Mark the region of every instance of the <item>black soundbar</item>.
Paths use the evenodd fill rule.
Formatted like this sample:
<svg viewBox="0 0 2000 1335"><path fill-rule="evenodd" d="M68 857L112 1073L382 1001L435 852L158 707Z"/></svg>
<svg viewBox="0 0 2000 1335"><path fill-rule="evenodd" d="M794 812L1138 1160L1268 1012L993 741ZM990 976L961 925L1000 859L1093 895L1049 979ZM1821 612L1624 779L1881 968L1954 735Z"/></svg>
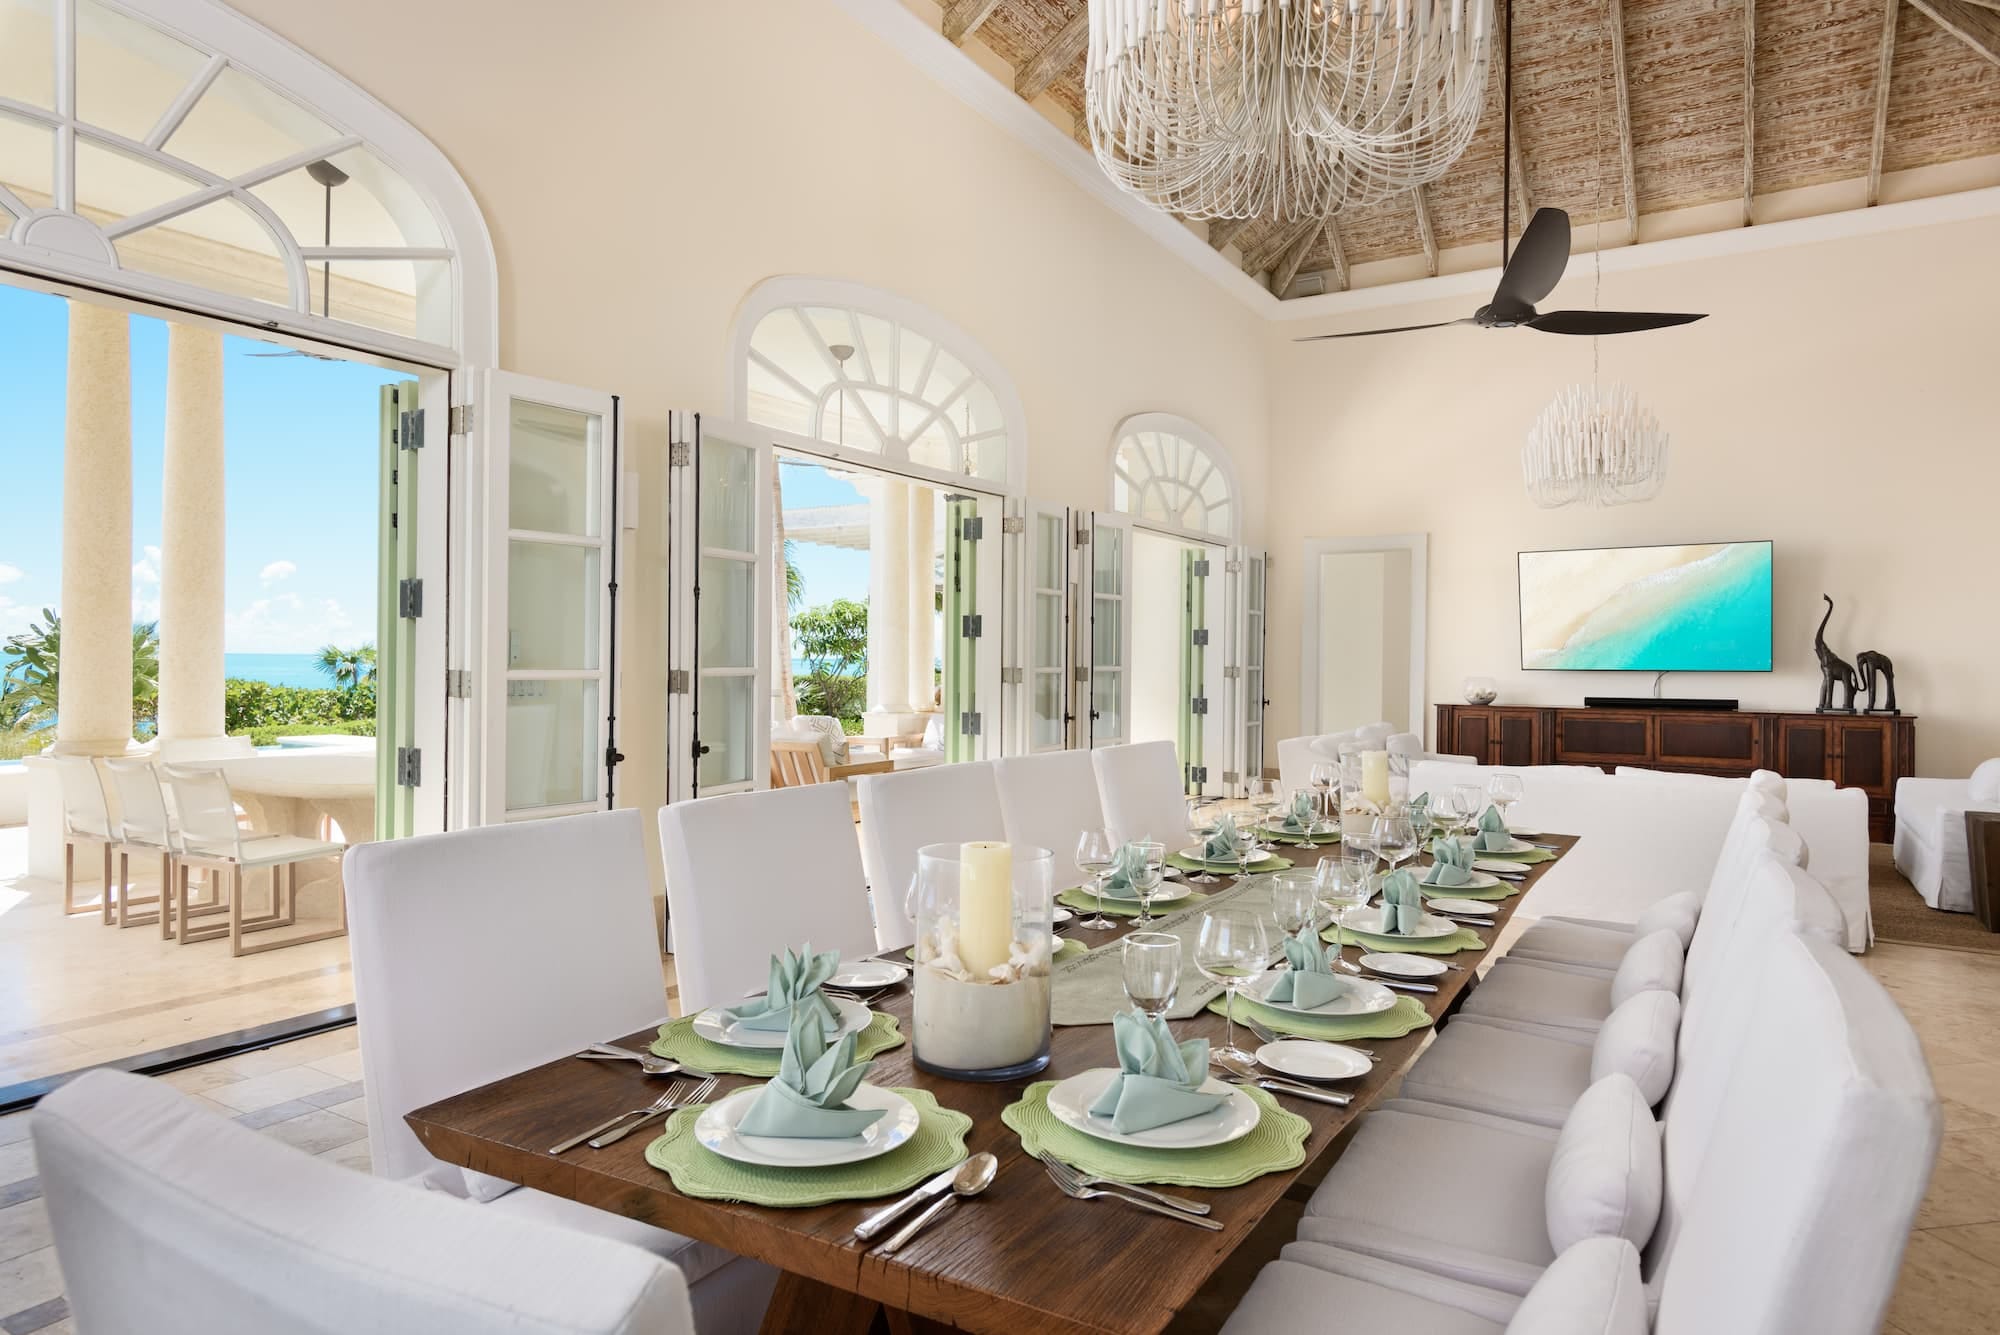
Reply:
<svg viewBox="0 0 2000 1335"><path fill-rule="evenodd" d="M1641 710L1673 710L1715 712L1731 712L1739 709L1739 701L1735 699L1675 698L1645 697L1587 697L1583 700L1586 707L1599 708Z"/></svg>

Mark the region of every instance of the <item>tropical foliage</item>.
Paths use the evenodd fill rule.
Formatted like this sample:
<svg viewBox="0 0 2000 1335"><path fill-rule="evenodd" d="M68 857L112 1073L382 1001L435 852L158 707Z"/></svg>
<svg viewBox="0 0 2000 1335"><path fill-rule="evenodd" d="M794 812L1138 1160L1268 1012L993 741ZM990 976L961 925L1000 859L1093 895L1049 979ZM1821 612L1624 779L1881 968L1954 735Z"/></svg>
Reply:
<svg viewBox="0 0 2000 1335"><path fill-rule="evenodd" d="M53 609L43 608L41 620L5 642L6 671L0 682L0 729L26 734L43 731L54 723L58 709L61 629L60 617ZM143 623L132 626L132 693L136 736L149 737L156 728L159 672L157 623Z"/></svg>
<svg viewBox="0 0 2000 1335"><path fill-rule="evenodd" d="M336 687L351 688L375 676L378 652L372 643L346 649L330 642L317 653L317 665L319 670L333 681Z"/></svg>
<svg viewBox="0 0 2000 1335"><path fill-rule="evenodd" d="M798 712L807 715L826 715L857 726L866 704L867 636L868 609L865 602L837 598L834 602L795 613L791 620L798 655L806 669L797 678Z"/></svg>
<svg viewBox="0 0 2000 1335"><path fill-rule="evenodd" d="M224 729L233 736L257 729L292 724L335 724L365 721L372 726L376 711L375 683L372 676L344 689L286 686L256 680L232 678L225 682Z"/></svg>

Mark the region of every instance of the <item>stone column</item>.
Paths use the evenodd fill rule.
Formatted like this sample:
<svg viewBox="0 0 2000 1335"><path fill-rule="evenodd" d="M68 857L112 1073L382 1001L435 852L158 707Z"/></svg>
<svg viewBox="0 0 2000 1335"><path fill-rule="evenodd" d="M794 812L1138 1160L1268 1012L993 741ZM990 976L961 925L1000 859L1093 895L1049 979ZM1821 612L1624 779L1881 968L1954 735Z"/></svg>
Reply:
<svg viewBox="0 0 2000 1335"><path fill-rule="evenodd" d="M58 718L55 749L58 754L119 754L132 743L132 453L128 315L122 310L72 299L68 309L66 421L64 451Z"/></svg>
<svg viewBox="0 0 2000 1335"><path fill-rule="evenodd" d="M909 484L897 478L875 479L870 510L870 602L868 622L868 713L882 723L881 716L907 714L911 709L908 676L908 622ZM892 719L883 726L896 726Z"/></svg>
<svg viewBox="0 0 2000 1335"><path fill-rule="evenodd" d="M159 736L163 755L175 756L219 744L224 732L225 510L224 412L222 336L206 327L170 324L168 338L162 536Z"/></svg>
<svg viewBox="0 0 2000 1335"><path fill-rule="evenodd" d="M909 499L908 540L906 565L908 584L908 679L912 707L920 712L934 709L935 679L934 633L936 612L935 550L936 546L935 517L936 492L924 485L906 484Z"/></svg>

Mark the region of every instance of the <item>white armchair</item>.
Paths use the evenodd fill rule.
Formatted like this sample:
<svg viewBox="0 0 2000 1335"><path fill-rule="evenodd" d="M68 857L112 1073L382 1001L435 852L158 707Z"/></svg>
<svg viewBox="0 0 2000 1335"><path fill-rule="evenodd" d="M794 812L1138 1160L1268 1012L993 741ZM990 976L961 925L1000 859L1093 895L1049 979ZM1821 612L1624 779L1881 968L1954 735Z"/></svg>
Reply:
<svg viewBox="0 0 2000 1335"><path fill-rule="evenodd" d="M1982 762L1966 781L1911 777L1899 780L1895 792L1894 863L1931 907L1945 911L1971 912L1973 907L1964 816L1967 811L2000 811L2000 757Z"/></svg>

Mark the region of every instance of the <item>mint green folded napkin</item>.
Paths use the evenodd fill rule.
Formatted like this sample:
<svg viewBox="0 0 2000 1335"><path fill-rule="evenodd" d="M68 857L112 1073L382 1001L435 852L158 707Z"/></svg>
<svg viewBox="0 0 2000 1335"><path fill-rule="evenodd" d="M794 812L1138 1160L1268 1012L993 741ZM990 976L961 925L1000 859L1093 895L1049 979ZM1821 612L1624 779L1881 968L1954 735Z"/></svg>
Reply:
<svg viewBox="0 0 2000 1335"><path fill-rule="evenodd" d="M873 1065L872 1061L856 1062L857 1034L846 1034L830 1047L813 1015L803 1007L794 1007L778 1074L758 1094L736 1129L743 1135L807 1139L856 1137L885 1115L887 1109L855 1109L845 1106Z"/></svg>
<svg viewBox="0 0 2000 1335"><path fill-rule="evenodd" d="M838 1027L838 1014L818 989L839 969L838 950L813 954L809 942L796 952L788 949L781 955L772 955L766 994L722 1011L732 1021L754 1031L789 1030L794 1010L801 1010L818 1017L823 1036L830 1036Z"/></svg>
<svg viewBox="0 0 2000 1335"><path fill-rule="evenodd" d="M1408 935L1415 931L1422 918L1422 900L1418 881L1409 871L1399 869L1385 877L1382 886L1385 929L1399 935Z"/></svg>
<svg viewBox="0 0 2000 1335"><path fill-rule="evenodd" d="M1473 869L1474 851L1467 842L1451 837L1441 837L1432 841L1429 851L1435 861L1422 881L1426 886L1449 887L1465 886L1476 878Z"/></svg>
<svg viewBox="0 0 2000 1335"><path fill-rule="evenodd" d="M1146 859L1145 850L1137 843L1126 843L1115 851L1112 866L1105 879L1102 898L1137 900L1139 896L1135 879L1144 871Z"/></svg>
<svg viewBox="0 0 2000 1335"><path fill-rule="evenodd" d="M1289 805L1281 819L1271 828L1285 835L1304 837L1310 833L1316 820L1312 794L1304 789L1292 793Z"/></svg>
<svg viewBox="0 0 2000 1335"><path fill-rule="evenodd" d="M1176 1043L1164 1018L1152 1019L1136 1009L1113 1016L1114 1038L1120 1070L1089 1110L1093 1116L1110 1118L1114 1130L1126 1135L1182 1121L1214 1111L1228 1096L1200 1092L1207 1078L1208 1041L1200 1038Z"/></svg>
<svg viewBox="0 0 2000 1335"><path fill-rule="evenodd" d="M1308 1011L1330 1003L1344 991L1344 984L1333 973L1325 949L1309 929L1297 937L1286 936L1281 944L1289 969L1281 974L1266 995L1266 1001L1288 1004Z"/></svg>
<svg viewBox="0 0 2000 1335"><path fill-rule="evenodd" d="M1204 844L1203 856L1205 860L1220 861L1236 859L1244 837L1238 829L1232 815L1224 814L1214 832L1208 836Z"/></svg>
<svg viewBox="0 0 2000 1335"><path fill-rule="evenodd" d="M1489 852L1511 848L1513 841L1512 835L1508 832L1504 818L1495 805L1489 805L1478 818L1478 833L1475 846L1477 851Z"/></svg>

